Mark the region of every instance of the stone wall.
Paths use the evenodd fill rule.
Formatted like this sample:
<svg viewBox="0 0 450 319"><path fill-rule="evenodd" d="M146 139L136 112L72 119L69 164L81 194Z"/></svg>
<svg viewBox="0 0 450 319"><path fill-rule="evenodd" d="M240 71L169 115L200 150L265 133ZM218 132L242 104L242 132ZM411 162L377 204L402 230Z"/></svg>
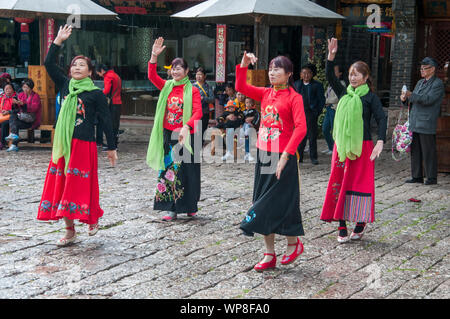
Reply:
<svg viewBox="0 0 450 319"><path fill-rule="evenodd" d="M415 84L416 83L412 83L412 72L416 66L416 58L415 54L416 48L416 36L417 14L416 4L414 0L394 0L392 5L395 18L396 26L395 37L393 38L392 69L392 77L389 103L390 107L400 106L401 102L399 98L403 84L406 84L408 88L411 92Z"/></svg>

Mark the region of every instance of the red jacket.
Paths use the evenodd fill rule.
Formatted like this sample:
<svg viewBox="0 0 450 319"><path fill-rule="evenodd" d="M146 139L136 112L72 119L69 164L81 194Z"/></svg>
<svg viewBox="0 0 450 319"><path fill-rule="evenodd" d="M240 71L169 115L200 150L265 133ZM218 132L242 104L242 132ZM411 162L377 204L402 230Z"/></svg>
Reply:
<svg viewBox="0 0 450 319"><path fill-rule="evenodd" d="M36 116L32 126L33 129L39 127L41 120L41 100L39 94L32 92L30 96L28 98L27 96L24 92L20 92L22 93L19 93L18 99L28 106L27 107L26 111L30 113L35 113Z"/></svg>
<svg viewBox="0 0 450 319"><path fill-rule="evenodd" d="M168 97L168 100L166 106L166 113L164 120L163 127L172 131L177 131L181 129L183 125L183 93L184 85L180 85L174 87ZM197 121L203 117L201 99L200 91L194 85L192 88L192 115L190 119L186 124L193 128L190 133L195 133L197 128ZM148 76L150 81L160 90L164 87L166 81L159 77L156 71L156 64L149 63L149 67Z"/></svg>
<svg viewBox="0 0 450 319"><path fill-rule="evenodd" d="M261 101L261 114L260 127L258 133L257 147L262 150L281 153L286 152L294 156L298 146L306 135L307 129L302 97L291 87L277 91L272 88L258 87L247 84L247 68L242 68L238 64L236 67L236 91L241 93L257 101Z"/></svg>
<svg viewBox="0 0 450 319"><path fill-rule="evenodd" d="M2 110L6 111L11 111L13 107L13 98L17 98L17 96L15 92L14 92L12 96L8 97L7 97L5 93L0 94L0 114Z"/></svg>
<svg viewBox="0 0 450 319"><path fill-rule="evenodd" d="M104 78L104 88L103 93L107 96L112 96L112 104L118 105L122 104L121 93L122 87L122 83L121 78L112 70L110 70L105 73Z"/></svg>

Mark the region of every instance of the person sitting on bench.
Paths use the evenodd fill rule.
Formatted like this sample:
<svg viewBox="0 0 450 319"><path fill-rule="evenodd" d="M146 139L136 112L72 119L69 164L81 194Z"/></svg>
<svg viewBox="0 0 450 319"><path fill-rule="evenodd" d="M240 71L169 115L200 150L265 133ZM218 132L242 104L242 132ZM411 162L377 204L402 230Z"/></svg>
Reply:
<svg viewBox="0 0 450 319"><path fill-rule="evenodd" d="M23 92L20 93L13 108L10 112L9 126L10 126L10 135L4 139L13 141L11 145L7 150L7 152L18 151L19 133L19 129L33 129L39 127L41 118L41 102L39 94L33 91L34 83L32 79L25 79L22 83L22 88Z"/></svg>

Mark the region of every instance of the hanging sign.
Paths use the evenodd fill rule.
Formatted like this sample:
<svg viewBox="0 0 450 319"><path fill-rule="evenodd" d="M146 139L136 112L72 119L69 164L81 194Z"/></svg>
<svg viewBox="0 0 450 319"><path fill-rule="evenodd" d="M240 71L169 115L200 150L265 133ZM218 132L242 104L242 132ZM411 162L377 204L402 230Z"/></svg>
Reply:
<svg viewBox="0 0 450 319"><path fill-rule="evenodd" d="M226 76L226 25L218 24L216 29L216 82L221 83L225 82Z"/></svg>

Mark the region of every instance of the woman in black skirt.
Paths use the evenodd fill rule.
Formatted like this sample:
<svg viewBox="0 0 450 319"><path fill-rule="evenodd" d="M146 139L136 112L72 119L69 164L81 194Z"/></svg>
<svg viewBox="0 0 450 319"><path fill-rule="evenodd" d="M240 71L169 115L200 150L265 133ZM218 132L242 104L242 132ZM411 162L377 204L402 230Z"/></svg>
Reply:
<svg viewBox="0 0 450 319"><path fill-rule="evenodd" d="M241 64L236 67L236 90L253 99L261 102L261 118L257 144L257 162L255 168L253 203L240 226L245 235L253 236L254 232L264 235L266 250L263 260L254 267L257 272L276 267L276 256L274 246L275 234L284 235L287 239L287 247L286 252L282 259L281 264L286 265L294 262L303 251L303 245L298 237L304 234L299 204L299 179L297 161L295 154L298 146L306 134L306 122L302 97L294 89L292 83L293 65L289 59L283 56L276 57L269 63L269 79L271 84L270 88L250 86L246 82L247 68L250 63L254 63L258 60L253 54L244 52Z"/></svg>
<svg viewBox="0 0 450 319"><path fill-rule="evenodd" d="M202 108L200 91L192 85L188 77L189 69L186 61L182 58L176 58L172 61L170 72L172 79L165 81L157 73L157 57L165 50L164 39L161 37L156 39L152 48L152 54L149 64L148 78L161 91L159 97L155 114L155 118L149 143L147 155L147 162L149 166L158 172L157 188L155 192L154 210L164 211L162 219L166 221L174 221L179 213L185 213L189 217L194 217L197 213L198 208L197 204L200 198L201 181L200 174L200 152L202 144L202 138L197 124L202 120ZM177 144L183 147L178 158Z"/></svg>

